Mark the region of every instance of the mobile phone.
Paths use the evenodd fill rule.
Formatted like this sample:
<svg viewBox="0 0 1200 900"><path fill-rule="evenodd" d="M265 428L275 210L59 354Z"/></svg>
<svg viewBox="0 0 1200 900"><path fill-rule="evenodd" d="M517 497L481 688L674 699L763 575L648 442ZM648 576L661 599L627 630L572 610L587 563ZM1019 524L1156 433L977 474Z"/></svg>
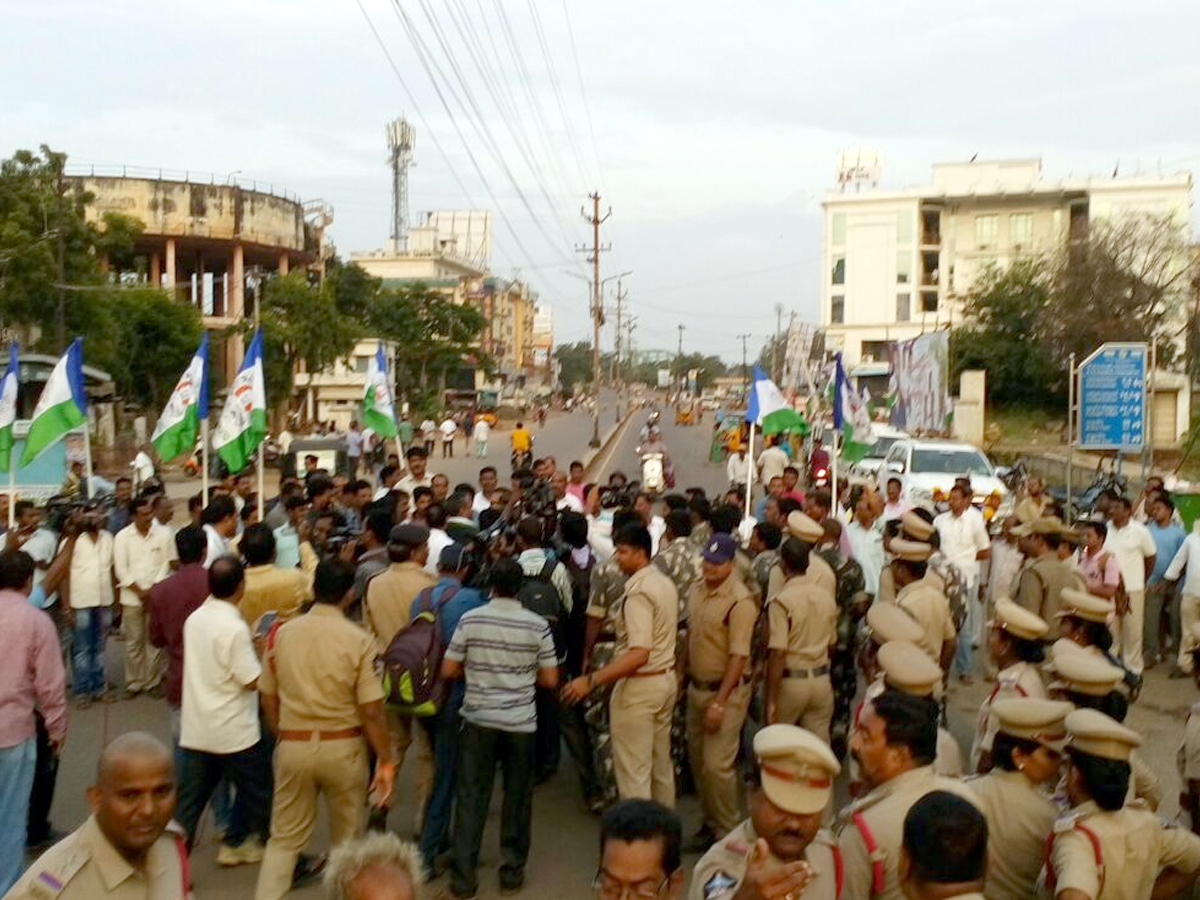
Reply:
<svg viewBox="0 0 1200 900"><path fill-rule="evenodd" d="M264 637L268 634L278 618L278 613L275 611L267 611L259 620L256 630L256 636L260 637Z"/></svg>

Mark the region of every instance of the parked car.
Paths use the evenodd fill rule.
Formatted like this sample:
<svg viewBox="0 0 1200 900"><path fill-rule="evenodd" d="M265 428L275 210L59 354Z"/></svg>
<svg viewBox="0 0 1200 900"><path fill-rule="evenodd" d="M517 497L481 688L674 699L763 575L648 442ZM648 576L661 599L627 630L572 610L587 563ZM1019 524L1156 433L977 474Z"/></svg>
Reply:
<svg viewBox="0 0 1200 900"><path fill-rule="evenodd" d="M946 498L957 477L968 477L971 483L973 504L979 508L987 521L1001 521L1012 512L1015 498L998 476L995 468L982 450L968 443L952 441L904 438L896 441L887 452L883 466L887 474L895 474L901 479L903 495L915 505L942 511L946 509Z"/></svg>
<svg viewBox="0 0 1200 900"><path fill-rule="evenodd" d="M877 481L889 450L897 441L910 437L907 433L887 425L879 424L872 424L871 428L873 440L872 446L865 457L851 465L850 470L851 476L858 476L865 479Z"/></svg>

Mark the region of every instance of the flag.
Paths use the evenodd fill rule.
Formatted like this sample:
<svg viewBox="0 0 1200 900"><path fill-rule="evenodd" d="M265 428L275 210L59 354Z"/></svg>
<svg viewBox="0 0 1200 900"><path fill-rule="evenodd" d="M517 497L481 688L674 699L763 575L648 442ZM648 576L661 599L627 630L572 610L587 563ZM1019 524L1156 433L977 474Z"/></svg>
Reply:
<svg viewBox="0 0 1200 900"><path fill-rule="evenodd" d="M801 430L807 427L800 416L786 401L777 385L771 381L760 367L755 365L753 369L753 378L746 417L746 421L756 424L766 434L792 430Z"/></svg>
<svg viewBox="0 0 1200 900"><path fill-rule="evenodd" d="M20 464L26 466L46 449L71 431L86 423L86 397L84 387L82 348L82 338L76 338L52 370L39 398L33 414Z"/></svg>
<svg viewBox="0 0 1200 900"><path fill-rule="evenodd" d="M836 354L835 400L833 410L834 428L842 433L841 457L851 462L863 459L873 442L869 415L862 397L854 391L844 371L841 354Z"/></svg>
<svg viewBox="0 0 1200 900"><path fill-rule="evenodd" d="M229 389L219 422L212 434L212 446L232 473L243 471L267 433L265 388L262 354L262 335L259 329L250 343L240 369Z"/></svg>
<svg viewBox="0 0 1200 900"><path fill-rule="evenodd" d="M8 472L11 465L11 458L14 441L14 425L16 418L19 378L18 346L15 341L10 344L10 358L0 386L0 472Z"/></svg>
<svg viewBox="0 0 1200 900"><path fill-rule="evenodd" d="M386 359L381 341L375 355L368 364L365 393L362 403L362 415L365 426L371 429L382 438L395 438L398 433L396 421L394 400L388 375Z"/></svg>
<svg viewBox="0 0 1200 900"><path fill-rule="evenodd" d="M159 456L165 463L194 448L201 421L208 418L208 334L205 333L203 340L176 385L156 425L151 440Z"/></svg>

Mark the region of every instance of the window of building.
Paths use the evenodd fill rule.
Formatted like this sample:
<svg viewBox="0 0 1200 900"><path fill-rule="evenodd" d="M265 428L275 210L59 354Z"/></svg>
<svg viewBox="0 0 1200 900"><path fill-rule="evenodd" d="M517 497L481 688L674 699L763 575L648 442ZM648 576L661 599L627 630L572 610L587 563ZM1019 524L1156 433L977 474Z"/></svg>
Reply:
<svg viewBox="0 0 1200 900"><path fill-rule="evenodd" d="M910 212L902 212L897 217L897 241L900 246L911 245L913 239L914 227L913 214Z"/></svg>
<svg viewBox="0 0 1200 900"><path fill-rule="evenodd" d="M1033 235L1033 213L1012 213L1010 217L1009 225L1010 231L1010 244L1019 247L1026 247L1032 243Z"/></svg>
<svg viewBox="0 0 1200 900"><path fill-rule="evenodd" d="M975 218L975 235L977 248L984 249L995 246L997 240L998 226L998 215L982 215Z"/></svg>
<svg viewBox="0 0 1200 900"><path fill-rule="evenodd" d="M834 295L831 299L831 307L830 318L831 324L844 324L845 304L844 295Z"/></svg>
<svg viewBox="0 0 1200 900"><path fill-rule="evenodd" d="M834 285L841 285L845 283L845 255L834 257L832 266L831 283Z"/></svg>
<svg viewBox="0 0 1200 900"><path fill-rule="evenodd" d="M912 279L912 252L904 251L897 252L896 269L896 284L910 284Z"/></svg>
<svg viewBox="0 0 1200 900"><path fill-rule="evenodd" d="M366 374L368 371L371 357L367 356L356 356L354 361L355 363L355 372L361 374Z"/></svg>
<svg viewBox="0 0 1200 900"><path fill-rule="evenodd" d="M936 313L938 310L938 296L936 291L923 291L921 295L921 308L923 313Z"/></svg>
<svg viewBox="0 0 1200 900"><path fill-rule="evenodd" d="M861 356L863 360L884 361L889 360L889 353L892 342L886 341L871 340L861 342Z"/></svg>
<svg viewBox="0 0 1200 900"><path fill-rule="evenodd" d="M831 241L833 245L840 246L845 244L846 228L846 216L842 213L836 213L831 216Z"/></svg>
<svg viewBox="0 0 1200 900"><path fill-rule="evenodd" d="M896 294L896 320L899 322L906 322L910 320L911 314L911 295L906 292Z"/></svg>

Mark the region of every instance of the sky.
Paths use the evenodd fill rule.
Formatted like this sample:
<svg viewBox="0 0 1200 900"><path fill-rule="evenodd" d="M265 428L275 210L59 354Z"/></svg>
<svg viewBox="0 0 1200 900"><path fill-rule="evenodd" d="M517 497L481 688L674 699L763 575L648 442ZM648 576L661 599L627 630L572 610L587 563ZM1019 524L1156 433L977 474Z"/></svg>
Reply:
<svg viewBox="0 0 1200 900"><path fill-rule="evenodd" d="M818 321L822 199L835 185L837 151L862 145L882 152L884 188L926 183L934 161L1040 156L1047 177L1200 167L1200 61L1194 51L1200 4L1186 1L964 0L719 3L708 0L241 0L40 0L0 0L6 38L0 63L0 154L47 143L76 165L141 166L255 180L334 205L333 238L341 255L382 247L391 227L385 124L403 114L418 130L409 193L413 220L421 210L483 208L494 211L493 272L525 279L555 314L557 342L590 339L585 256L574 249L592 238L579 210L597 190L610 217L602 227L602 278L622 274L638 348L675 350L682 323L684 348L740 362L743 333L753 357L775 327L777 306L805 321ZM614 303L615 278L606 285L606 306Z"/></svg>

